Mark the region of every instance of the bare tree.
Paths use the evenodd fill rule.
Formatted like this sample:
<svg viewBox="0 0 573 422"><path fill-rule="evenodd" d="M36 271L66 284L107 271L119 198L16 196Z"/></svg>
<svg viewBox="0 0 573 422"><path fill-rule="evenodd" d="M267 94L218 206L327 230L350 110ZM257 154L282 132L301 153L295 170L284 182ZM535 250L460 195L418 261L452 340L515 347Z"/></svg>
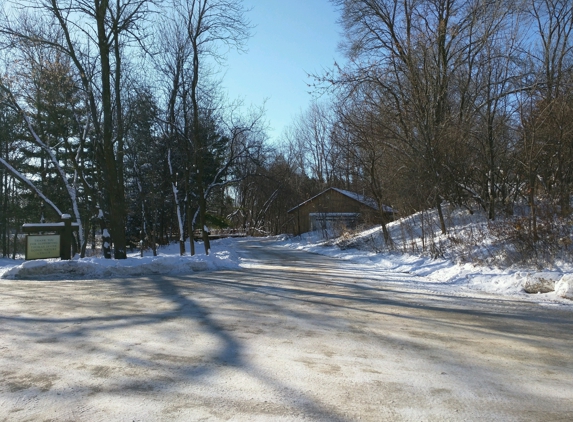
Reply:
<svg viewBox="0 0 573 422"><path fill-rule="evenodd" d="M284 135L285 141L289 142L296 151L299 157L301 169L311 177L316 179L323 187L334 185L336 181L337 152L336 146L332 141L332 132L334 117L330 104L313 101L306 111L302 112L294 121L291 127L288 128Z"/></svg>
<svg viewBox="0 0 573 422"><path fill-rule="evenodd" d="M345 95L340 98L337 107L338 120L335 131L336 135L333 140L341 152L345 162L352 163L352 173L355 185L360 186L375 200L378 206L380 220L385 241L388 246L393 245L387 226L389 222L388 205L400 196L404 196L404 185L396 183L396 176L399 172L399 168L408 164L411 158L397 144L391 128L394 124L394 116L390 109L385 107L383 103L379 98L375 101L367 97L375 95L375 91L366 90L361 93L354 88L352 95Z"/></svg>
<svg viewBox="0 0 573 422"><path fill-rule="evenodd" d="M464 96L472 79L472 67L487 44L489 38L495 35L509 12L506 2L489 2L478 0L403 1L399 0L334 0L333 3L340 7L347 40L344 47L351 64L339 70L338 75L324 77L323 81L339 85L355 87L365 83L374 88L378 98L383 98L394 112L395 119L391 131L405 152L415 160L420 171L419 181L428 187L425 196L437 207L442 233L447 232L441 206L442 201L450 196L451 176L448 165L456 151L455 144L467 133L464 128L475 105Z"/></svg>
<svg viewBox="0 0 573 422"><path fill-rule="evenodd" d="M148 13L149 0L131 0L111 2L107 0L59 2L58 0L32 0L21 5L27 9L39 11L37 15L23 13L3 23L1 30L6 35L28 42L39 43L55 49L68 56L76 69L88 99L94 132L98 147L98 160L102 166L101 170L102 180L99 187L101 200L108 212L115 259L126 258L126 242L125 231L126 215L123 168L124 141L123 134L122 80L123 76L122 50L132 41L142 42L141 32L142 22ZM56 28L62 36L52 37L52 28ZM44 22L43 27L34 22ZM20 5L15 5L13 9L18 9ZM46 18L40 18L40 14Z"/></svg>
<svg viewBox="0 0 573 422"><path fill-rule="evenodd" d="M540 168L534 171L534 164L528 161L527 168L535 173L530 176L530 190L535 191L534 185L542 178L545 190L558 198L561 213L567 216L570 212L570 193L573 180L573 145L570 140L573 133L573 98L571 94L573 86L573 3L565 0L531 0L530 9L539 41L539 48L532 48L531 54L535 68L537 88L530 99L533 103L530 116L526 121L534 137L528 135L530 150L533 144L542 148L534 158Z"/></svg>
<svg viewBox="0 0 573 422"><path fill-rule="evenodd" d="M187 171L194 170L199 208L198 214L206 254L210 249L206 218L207 210L207 197L205 175L205 160L208 147L202 126L201 93L201 85L209 74L208 68L210 59L220 63L229 48L243 49L249 34L250 27L245 17L245 11L240 0L181 0L173 3L172 17L178 24L178 28L182 31L176 36L184 43L177 52L179 59L174 60L171 98L172 102L180 89L184 88L184 101L188 101L183 117L190 122L188 137L191 143L189 151L193 150L193 163L187 163ZM189 71L188 75L182 75L185 66ZM187 82L182 84L182 78ZM184 46L190 50L183 50ZM189 219L191 214L188 209ZM183 35L180 39L179 34Z"/></svg>
<svg viewBox="0 0 573 422"><path fill-rule="evenodd" d="M189 231L191 254L195 254L190 218L185 218L186 213L190 217L189 185L190 169L192 160L190 102L188 98L189 94L189 80L192 73L192 50L190 45L187 41L187 31L184 19L175 19L168 15L163 18L157 32L157 39L156 44L160 46L160 50L155 56L155 63L160 79L164 82L165 100L163 126L164 137L167 145L167 159L172 193L176 210L179 239L180 255L185 255L185 219ZM184 171L179 174L178 167L183 167ZM182 157L177 156L182 153Z"/></svg>

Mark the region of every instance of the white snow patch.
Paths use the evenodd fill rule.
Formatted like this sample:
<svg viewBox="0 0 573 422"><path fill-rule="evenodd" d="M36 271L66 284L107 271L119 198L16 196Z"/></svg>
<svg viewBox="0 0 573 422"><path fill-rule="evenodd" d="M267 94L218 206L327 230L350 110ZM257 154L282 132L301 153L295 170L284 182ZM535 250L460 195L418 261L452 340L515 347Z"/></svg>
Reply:
<svg viewBox="0 0 573 422"><path fill-rule="evenodd" d="M348 261L353 264L353 272L369 272L373 274L384 272L399 272L418 276L416 280L419 287L455 294L463 294L463 292L480 292L506 296L546 304L556 304L573 306L573 302L564 298L569 294L573 299L573 268L571 264L558 263L554 266L559 270L552 271L553 277L562 276L570 280L567 285L557 292L531 295L526 293L523 289L523 282L533 271L526 269L513 267L502 269L484 265L475 265L471 263L456 263L448 259L433 259L429 257L410 253L390 252L377 253L371 250L345 249L333 245L331 241L325 240L320 232L314 232L291 238L283 237L277 240L282 246L295 249L324 255ZM380 232L380 227L361 232L358 236L366 238Z"/></svg>
<svg viewBox="0 0 573 422"><path fill-rule="evenodd" d="M158 249L158 256L153 256L151 251L145 251L144 257L140 257L138 252L132 254L125 260L106 259L99 257L80 258L76 256L73 260L67 261L56 259L46 259L29 261L0 258L0 279L19 279L26 278L55 279L59 280L88 278L97 279L124 276L142 276L156 274L174 275L179 274L186 274L201 271L240 269L240 260L235 251L236 243L231 239L223 239L215 242L219 250L207 256L203 254L179 256L179 243L174 244Z"/></svg>
<svg viewBox="0 0 573 422"><path fill-rule="evenodd" d="M573 274L566 274L555 284L555 294L559 297L573 300Z"/></svg>

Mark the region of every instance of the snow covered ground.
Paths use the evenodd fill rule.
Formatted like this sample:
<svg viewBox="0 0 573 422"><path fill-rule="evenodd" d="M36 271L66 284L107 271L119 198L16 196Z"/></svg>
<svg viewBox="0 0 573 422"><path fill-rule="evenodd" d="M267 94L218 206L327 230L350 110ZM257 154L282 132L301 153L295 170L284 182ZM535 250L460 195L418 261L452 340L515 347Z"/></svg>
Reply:
<svg viewBox="0 0 573 422"><path fill-rule="evenodd" d="M528 421L571 420L573 383L573 307L556 303L539 305L525 300L460 289L422 277L386 271L356 257L346 261L284 247L277 239L242 239L212 245L215 250L225 251L242 269L174 275L151 275L70 281L60 274L57 281L0 279L0 420L19 421L53 420L108 421L341 421ZM127 265L142 260L133 257L116 265ZM440 285L447 289L445 295L437 291ZM204 257L183 260L203 262Z"/></svg>
<svg viewBox="0 0 573 422"><path fill-rule="evenodd" d="M565 278L573 279L573 263L555 261L550 269L542 270L513 266L498 268L487 264L485 259L478 265L467 262L455 262L451 259L433 258L423 253L385 252L380 249L382 242L380 228L374 228L349 237L327 240L320 233L308 234L298 237L279 236L274 239L281 246L334 257L346 262L356 270L366 272L375 279L376 271L406 273L416 276L420 287L447 293L481 292L497 294L547 304L573 306L573 301L559 296L554 292L539 294L527 294L523 288L525 280L538 277L556 282ZM241 239L223 239L212 242L212 254L208 256L200 253L194 256L179 256L178 244L160 248L155 258L149 250L141 258L138 252L130 254L127 260L106 260L102 258L75 258L69 262L52 259L31 261L0 259L0 278L8 279L37 278L49 280L60 279L97 279L121 276L137 276L153 274L173 275L204 271L235 269L249 265L240 258ZM470 232L474 235L479 231L479 215L471 218L459 212L453 216L455 224L448 235L449 239L467 237ZM421 243L421 233L405 228L403 220L389 225L390 232L398 249L403 245L414 246ZM471 251L472 256L483 256L485 251L490 255L505 251L495 251L491 239L486 238ZM573 285L569 285L569 296L573 295ZM202 244L197 244L197 250L201 252Z"/></svg>
<svg viewBox="0 0 573 422"><path fill-rule="evenodd" d="M105 259L101 257L88 257L80 259L77 255L70 261L62 261L58 259L46 259L30 261L0 258L0 278L9 279L27 278L56 279L97 279L121 276L137 276L155 274L171 275L184 274L200 271L231 269L238 269L240 261L236 253L237 243L234 239L225 239L212 242L214 251L208 256L200 253L194 256L179 256L179 244L174 244L158 249L158 256L154 257L151 250L145 251L142 258L138 252L128 254L128 259L123 260ZM197 251L202 250L202 244L196 244Z"/></svg>
<svg viewBox="0 0 573 422"><path fill-rule="evenodd" d="M531 270L514 268L502 269L470 264L458 264L446 259L434 259L418 255L390 252L378 253L354 249L341 249L337 246L329 245L330 241L326 241L315 235L283 240L282 244L288 247L328 256L348 261L358 271L365 271L375 269L387 272L407 273L418 277L418 287L448 293L460 294L472 292L481 292L497 294L547 304L559 304L573 307L573 301L558 296L553 292L542 294L528 294L523 289L523 284L526 278L533 275L542 276L558 280L570 272L551 271L533 272Z"/></svg>
<svg viewBox="0 0 573 422"><path fill-rule="evenodd" d="M391 223L387 227L394 244L394 251L387 251L381 228L377 227L357 233L345 233L325 239L330 233L310 233L282 241L284 246L330 256L348 261L357 268L367 268L416 275L422 286L445 292L484 292L525 299L537 302L569 305L573 304L573 263L566 258L553 259L541 269L539 265L528 265L512 264L519 254L511 244L504 243L503 239L494 237L495 227L491 227L484 213L478 210L470 214L467 210L444 207L448 232L445 236L441 234L438 219L435 211L415 214ZM525 281L548 280L557 285L560 296L554 292L533 295L525 292L523 288Z"/></svg>

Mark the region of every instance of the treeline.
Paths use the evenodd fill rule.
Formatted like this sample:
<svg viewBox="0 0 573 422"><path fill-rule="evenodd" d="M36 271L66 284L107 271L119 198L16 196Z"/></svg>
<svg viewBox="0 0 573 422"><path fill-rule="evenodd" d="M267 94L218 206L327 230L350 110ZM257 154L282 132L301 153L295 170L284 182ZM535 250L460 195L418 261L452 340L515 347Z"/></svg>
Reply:
<svg viewBox="0 0 573 422"><path fill-rule="evenodd" d="M344 39L342 46L347 62L324 74L315 76L317 93L329 92L334 100L312 106L300 119L289 139L302 150L313 177L332 185L347 180L359 180L365 192L380 202L391 205L403 215L430 208L437 209L442 233L446 234L447 226L442 207L444 203L471 208L481 207L492 221L501 218L511 221L513 234L534 244L552 231L557 243L561 234L570 236L571 196L573 183L573 2L566 0L487 1L479 0L332 0L340 10ZM566 224L552 224L559 219Z"/></svg>
<svg viewBox="0 0 573 422"><path fill-rule="evenodd" d="M25 222L56 221L66 212L79 224L78 249L83 257L100 236L105 257L125 258L128 248L142 241L151 247L179 240L181 253L195 253L194 242L186 243L197 230L201 233L206 254L210 250L208 230L232 226L256 234L283 231L288 208L301 198L281 186L291 175L283 171L280 154L267 146L263 108L245 108L241 102L227 99L218 78L229 49L244 50L252 28L240 0L181 0L153 2L147 0L45 1L6 2L0 25L0 244L3 256L16 254L19 227ZM277 217L267 218L272 211Z"/></svg>
<svg viewBox="0 0 573 422"><path fill-rule="evenodd" d="M278 147L267 143L263 110L246 108L225 98L217 76L227 50L245 48L251 28L240 0L179 0L164 2L141 0L67 2L30 0L8 6L0 25L2 75L0 89L0 246L5 256L10 252L10 238L24 221L55 220L67 212L83 225L78 241L82 255L97 233L103 233L105 255L123 259L129 244L145 239L152 246L178 239L183 254L191 233L201 230L206 251L210 250L207 228L226 227L245 230L252 234L273 234L291 231L287 210L329 186L339 187L367 195L405 215L428 208L437 208L442 233L448 232L442 204L482 208L491 220L510 218L514 234L534 244L544 237L552 220L570 221L573 180L573 3L569 0L331 0L340 11L345 60L326 73L315 75L312 90L320 97L285 132Z"/></svg>

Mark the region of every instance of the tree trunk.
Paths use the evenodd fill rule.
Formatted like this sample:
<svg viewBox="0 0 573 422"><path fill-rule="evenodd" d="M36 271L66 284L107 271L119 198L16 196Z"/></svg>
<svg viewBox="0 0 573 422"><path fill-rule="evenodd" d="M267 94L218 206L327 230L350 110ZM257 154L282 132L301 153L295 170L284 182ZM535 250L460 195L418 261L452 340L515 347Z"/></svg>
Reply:
<svg viewBox="0 0 573 422"><path fill-rule="evenodd" d="M441 232L444 236L447 232L445 222L441 205L442 201L441 197L438 195L436 195L436 207L438 212L440 224Z"/></svg>
<svg viewBox="0 0 573 422"><path fill-rule="evenodd" d="M14 260L16 259L17 245L17 240L19 233L19 227L20 225L18 220L16 220L15 231L13 245L13 252L12 259Z"/></svg>
<svg viewBox="0 0 573 422"><path fill-rule="evenodd" d="M111 246L112 242L110 234L107 227L104 215L100 208L98 215L99 220L102 233L102 252L105 259L112 259L111 250Z"/></svg>
<svg viewBox="0 0 573 422"><path fill-rule="evenodd" d="M104 166L104 180L108 191L109 219L115 259L127 259L126 248L125 225L125 204L123 178L118 175L118 171L122 171L123 167L116 162L113 141L113 113L111 85L110 48L105 25L108 0L103 0L96 10L96 15L98 31L98 46L100 55L102 92L102 109L103 119L102 142Z"/></svg>
<svg viewBox="0 0 573 422"><path fill-rule="evenodd" d="M535 200L535 186L536 176L534 172L530 172L530 185L528 198L530 207L530 234L534 243L538 241L537 225L537 216Z"/></svg>
<svg viewBox="0 0 573 422"><path fill-rule="evenodd" d="M208 233L206 229L206 206L205 189L203 185L204 169L204 159L203 161L204 148L202 140L197 97L197 88L199 77L199 47L195 38L193 47L194 51L193 63L194 67L193 72L193 78L191 86L191 96L193 111L193 141L195 148L195 158L196 178L198 194L199 210L199 214L201 227L202 237L204 244L205 254L209 256L210 250L210 243Z"/></svg>

